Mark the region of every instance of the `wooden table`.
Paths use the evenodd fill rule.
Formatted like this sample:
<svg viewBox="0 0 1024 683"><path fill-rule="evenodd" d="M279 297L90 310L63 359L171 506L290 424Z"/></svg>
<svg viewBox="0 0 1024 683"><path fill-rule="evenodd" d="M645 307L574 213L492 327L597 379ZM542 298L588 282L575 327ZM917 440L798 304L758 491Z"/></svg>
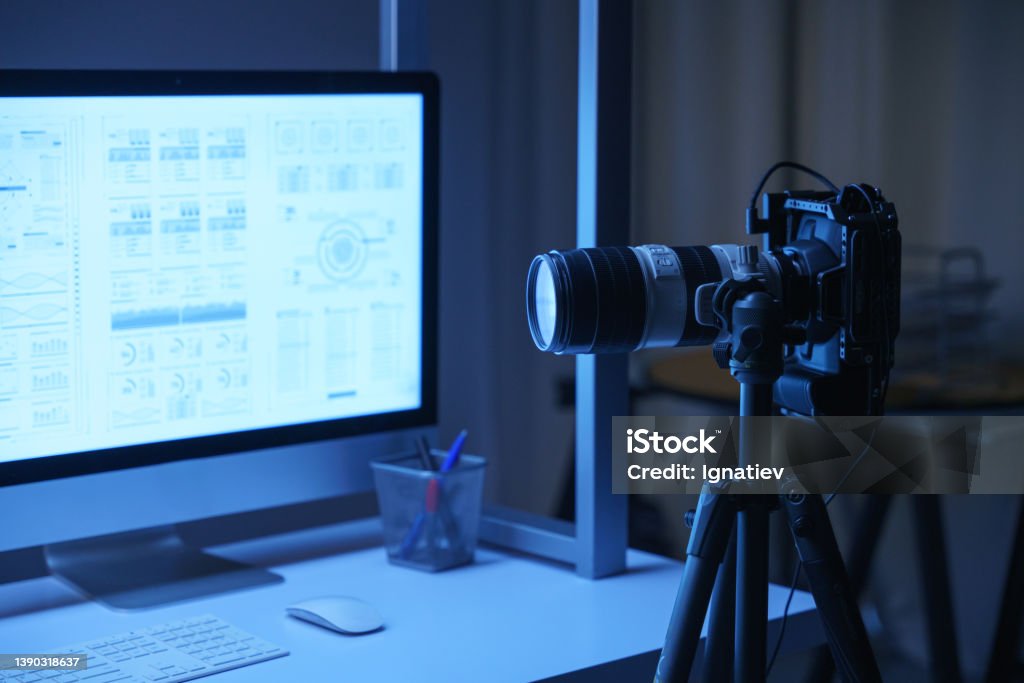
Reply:
<svg viewBox="0 0 1024 683"><path fill-rule="evenodd" d="M897 374L886 401L887 409L900 412L927 410L968 410L972 412L991 410L1002 412L1016 408L1024 410L1024 363L1001 362L995 374L998 378L998 382L973 385L965 382L954 387L947 386L936 375L926 372ZM648 376L653 388L668 391L685 397L723 403L737 403L739 399L739 383L726 371L717 367L709 348L687 348L670 357L653 362L648 369Z"/></svg>

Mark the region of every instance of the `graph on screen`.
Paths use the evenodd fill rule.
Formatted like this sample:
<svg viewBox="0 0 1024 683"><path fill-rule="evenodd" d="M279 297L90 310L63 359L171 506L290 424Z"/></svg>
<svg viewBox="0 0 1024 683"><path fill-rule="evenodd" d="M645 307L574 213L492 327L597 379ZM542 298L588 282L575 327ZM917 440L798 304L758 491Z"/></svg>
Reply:
<svg viewBox="0 0 1024 683"><path fill-rule="evenodd" d="M420 407L422 291L422 100L418 94L346 95L5 98L0 117L0 461L411 409Z"/></svg>

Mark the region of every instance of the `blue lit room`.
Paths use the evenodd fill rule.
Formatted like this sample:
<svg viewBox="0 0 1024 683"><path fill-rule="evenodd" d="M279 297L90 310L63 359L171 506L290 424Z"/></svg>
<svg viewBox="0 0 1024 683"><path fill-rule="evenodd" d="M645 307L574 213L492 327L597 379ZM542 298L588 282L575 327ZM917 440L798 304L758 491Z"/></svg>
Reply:
<svg viewBox="0 0 1024 683"><path fill-rule="evenodd" d="M739 0L176 0L172 2L0 0L0 683L354 682L359 683L726 683L1024 682L1024 351L1023 219L1017 205L1024 178L1024 2Z"/></svg>

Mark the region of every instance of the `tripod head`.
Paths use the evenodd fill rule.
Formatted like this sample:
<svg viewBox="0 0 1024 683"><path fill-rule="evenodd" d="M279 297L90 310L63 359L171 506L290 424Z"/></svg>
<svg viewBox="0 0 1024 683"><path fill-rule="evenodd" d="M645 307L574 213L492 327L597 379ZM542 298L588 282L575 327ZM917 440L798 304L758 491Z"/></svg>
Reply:
<svg viewBox="0 0 1024 683"><path fill-rule="evenodd" d="M783 373L783 343L787 338L795 340L800 337L799 328L785 327L781 302L770 294L762 278L758 277L758 271L746 268L731 278L718 283L707 283L697 288L695 317L702 325L718 327L722 332L713 346L713 355L720 368L730 370L731 375L742 383L759 384L773 384ZM739 256L741 267L757 263L757 246L742 246Z"/></svg>

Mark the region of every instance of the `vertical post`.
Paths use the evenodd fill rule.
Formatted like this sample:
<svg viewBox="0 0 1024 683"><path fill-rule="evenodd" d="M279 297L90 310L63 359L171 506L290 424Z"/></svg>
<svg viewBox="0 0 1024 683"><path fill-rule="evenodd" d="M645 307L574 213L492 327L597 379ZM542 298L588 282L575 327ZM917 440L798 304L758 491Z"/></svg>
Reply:
<svg viewBox="0 0 1024 683"><path fill-rule="evenodd" d="M426 0L379 0L380 16L379 32L380 36L379 45L380 69L383 71L418 70L425 68L427 52L427 23Z"/></svg>
<svg viewBox="0 0 1024 683"><path fill-rule="evenodd" d="M933 680L945 683L958 683L961 679L961 670L959 661L948 559L940 497L933 495L918 495L911 498L914 514L914 521L918 544L918 555L921 572L920 579L923 590L928 639L930 651L929 664Z"/></svg>
<svg viewBox="0 0 1024 683"><path fill-rule="evenodd" d="M629 243L630 195L631 80L633 5L632 0L580 0L579 9L577 196L577 247L588 247ZM612 496L611 416L628 414L628 357L624 354L578 356L576 360L576 497L577 574L590 578L598 578L624 572L627 546L627 496Z"/></svg>
<svg viewBox="0 0 1024 683"><path fill-rule="evenodd" d="M1020 578L1024 573L1024 496L1021 500L1006 579L1004 585L1000 612L985 679L986 683L1009 683L1020 666L1019 659L1020 638L1024 625L1024 585Z"/></svg>
<svg viewBox="0 0 1024 683"><path fill-rule="evenodd" d="M745 496L737 514L736 618L735 622L734 679L737 683L755 683L764 681L767 651L769 531L769 508L767 502L772 496ZM772 405L772 383L755 384L742 374L736 374L740 384L740 424L738 464L742 467L757 464L759 452L771 443L771 424L765 419L751 416L771 415ZM777 344L778 357L782 358L781 344ZM734 308L733 321L739 320ZM734 322L734 329L740 326Z"/></svg>

